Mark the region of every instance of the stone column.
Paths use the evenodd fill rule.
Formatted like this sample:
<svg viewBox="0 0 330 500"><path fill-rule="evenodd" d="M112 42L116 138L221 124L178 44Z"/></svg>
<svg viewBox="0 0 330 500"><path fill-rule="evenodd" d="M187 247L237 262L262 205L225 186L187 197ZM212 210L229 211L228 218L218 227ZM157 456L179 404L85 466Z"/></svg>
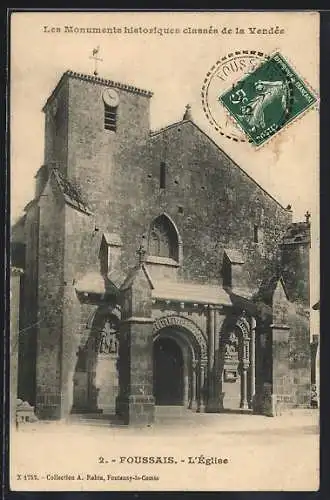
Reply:
<svg viewBox="0 0 330 500"><path fill-rule="evenodd" d="M221 332L225 317L219 310L216 310L215 319L215 398L214 405L215 411L220 412L224 411L224 398L225 394L223 391L223 380L224 362L221 344L220 340Z"/></svg>
<svg viewBox="0 0 330 500"><path fill-rule="evenodd" d="M206 411L210 412L214 411L215 387L215 314L216 312L214 306L210 305L208 307L208 363L207 384L206 407Z"/></svg>
<svg viewBox="0 0 330 500"><path fill-rule="evenodd" d="M249 406L252 410L254 406L254 402L256 387L256 363L255 346L256 338L255 340L256 328L256 321L254 317L252 317L251 320L251 331L250 354L250 397Z"/></svg>
<svg viewBox="0 0 330 500"><path fill-rule="evenodd" d="M196 397L197 387L197 361L193 359L191 369L191 394L189 406L189 409L194 409L194 411L197 407L197 401Z"/></svg>
<svg viewBox="0 0 330 500"><path fill-rule="evenodd" d="M247 368L243 367L242 366L241 375L241 397L240 408L243 409L248 409L249 407L247 399Z"/></svg>
<svg viewBox="0 0 330 500"><path fill-rule="evenodd" d="M184 405L185 407L189 405L189 373L188 358L188 354L186 350L184 350L183 355L184 368L183 370L184 386L183 399Z"/></svg>
<svg viewBox="0 0 330 500"><path fill-rule="evenodd" d="M198 382L197 387L198 385L197 406L197 412L202 412L202 414L205 410L205 366L201 364L200 366L199 373Z"/></svg>
<svg viewBox="0 0 330 500"><path fill-rule="evenodd" d="M249 407L247 397L247 374L249 366L249 338L244 336L243 341L243 353L241 363L241 395L240 408L243 409L248 409Z"/></svg>

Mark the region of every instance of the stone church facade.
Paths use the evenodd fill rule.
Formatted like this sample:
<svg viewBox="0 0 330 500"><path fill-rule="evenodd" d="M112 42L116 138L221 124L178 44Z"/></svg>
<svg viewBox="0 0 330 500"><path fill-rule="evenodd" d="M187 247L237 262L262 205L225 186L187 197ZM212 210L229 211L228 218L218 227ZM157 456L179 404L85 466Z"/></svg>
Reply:
<svg viewBox="0 0 330 500"><path fill-rule="evenodd" d="M181 406L196 412L247 411L274 415L289 407L309 405L310 395L309 277L310 222L293 223L290 207L284 208L250 177L195 124L188 105L182 120L157 131L149 130L149 109L152 92L97 77L66 71L45 104L45 142L44 165L37 171L35 196L12 230L12 264L23 269L21 289L20 331L18 389L18 396L34 405L39 418L65 418L72 413L116 413L126 423L152 423L156 406Z"/></svg>

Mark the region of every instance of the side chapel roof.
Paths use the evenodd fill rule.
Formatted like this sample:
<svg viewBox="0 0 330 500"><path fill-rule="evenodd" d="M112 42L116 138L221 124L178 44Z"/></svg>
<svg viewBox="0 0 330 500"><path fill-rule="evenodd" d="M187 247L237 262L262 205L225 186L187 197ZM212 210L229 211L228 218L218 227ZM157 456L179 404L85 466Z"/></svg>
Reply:
<svg viewBox="0 0 330 500"><path fill-rule="evenodd" d="M65 202L72 206L72 207L77 209L87 214L91 214L92 213L88 207L87 201L85 200L83 194L82 196L81 190L61 174L59 170L55 168L53 171L55 178L62 193Z"/></svg>
<svg viewBox="0 0 330 500"><path fill-rule="evenodd" d="M92 214L85 197L83 195L81 189L69 180L60 172L58 168L49 165L49 173L48 180L51 176L54 178L57 185L63 197L64 202L76 209L88 215ZM40 194L32 200L25 206L24 211L26 212L33 205L38 202L42 194L43 190L41 190Z"/></svg>
<svg viewBox="0 0 330 500"><path fill-rule="evenodd" d="M289 225L285 234L282 241L282 244L287 245L287 244L306 243L310 243L310 224L307 222L297 222Z"/></svg>
<svg viewBox="0 0 330 500"><path fill-rule="evenodd" d="M257 294L254 299L260 299L269 305L272 303L274 293L277 285L279 281L280 281L285 293L288 299L288 293L284 281L282 277L275 273L269 277L263 280L260 286Z"/></svg>

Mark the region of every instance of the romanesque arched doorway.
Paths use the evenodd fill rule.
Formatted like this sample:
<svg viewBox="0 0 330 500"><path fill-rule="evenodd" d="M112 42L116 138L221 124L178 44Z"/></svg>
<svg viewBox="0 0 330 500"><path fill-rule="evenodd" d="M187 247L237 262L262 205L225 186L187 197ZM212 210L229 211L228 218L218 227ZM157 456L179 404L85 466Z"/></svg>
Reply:
<svg viewBox="0 0 330 500"><path fill-rule="evenodd" d="M153 374L153 382L155 402L156 405L184 405L184 357L181 346L175 339L169 336L158 336L153 345L153 363L154 367Z"/></svg>
<svg viewBox="0 0 330 500"><path fill-rule="evenodd" d="M207 359L207 350L205 338L197 326L189 319L174 315L157 319L154 326L153 361L153 389L156 405L170 405L183 406L200 412L204 406L205 386L205 370Z"/></svg>

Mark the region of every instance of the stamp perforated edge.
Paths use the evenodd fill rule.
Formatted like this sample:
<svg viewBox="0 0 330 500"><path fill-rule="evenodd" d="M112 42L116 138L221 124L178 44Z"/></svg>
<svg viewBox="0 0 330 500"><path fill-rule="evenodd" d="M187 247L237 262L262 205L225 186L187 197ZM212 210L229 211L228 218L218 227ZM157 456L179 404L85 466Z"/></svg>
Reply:
<svg viewBox="0 0 330 500"><path fill-rule="evenodd" d="M285 127L285 121L283 126L279 126L279 128L275 131L269 137L258 144L255 143L252 137L247 130L244 129L228 107L219 97L219 101L225 109L228 117L234 123L241 129L243 134L248 137L248 141L244 141L250 143L257 147L261 146L278 133ZM235 82L234 86L251 76L251 73L248 73ZM265 60L253 70L255 72L267 62L267 60ZM292 82L287 78L289 88L292 88ZM223 95L229 92L232 87L230 87L225 91L224 90ZM289 100L289 102L292 102L292 95ZM286 123L290 124L293 119ZM296 116L299 117L303 112ZM269 56L268 61L272 58ZM278 53L275 51L274 55Z"/></svg>
<svg viewBox="0 0 330 500"><path fill-rule="evenodd" d="M300 73L296 68L296 67L287 56L282 56L280 49L275 49L272 53L267 56L267 60L271 59L273 57L278 53L297 75L311 93L315 99L315 101L306 107L303 111L287 122L278 130L274 133L267 139L260 144L256 144L253 140L249 138L249 134L242 128L222 101L220 101L226 110L226 112L231 121L235 123L249 139L241 142L247 142L253 145L255 150L258 150L269 143L281 134L288 128L299 120L304 117L306 113L314 109L318 110L320 97L318 93ZM250 73L237 80L236 84L241 81L250 76ZM266 60L259 64L254 70L255 71L266 62ZM230 87L222 93L224 94L230 90Z"/></svg>

